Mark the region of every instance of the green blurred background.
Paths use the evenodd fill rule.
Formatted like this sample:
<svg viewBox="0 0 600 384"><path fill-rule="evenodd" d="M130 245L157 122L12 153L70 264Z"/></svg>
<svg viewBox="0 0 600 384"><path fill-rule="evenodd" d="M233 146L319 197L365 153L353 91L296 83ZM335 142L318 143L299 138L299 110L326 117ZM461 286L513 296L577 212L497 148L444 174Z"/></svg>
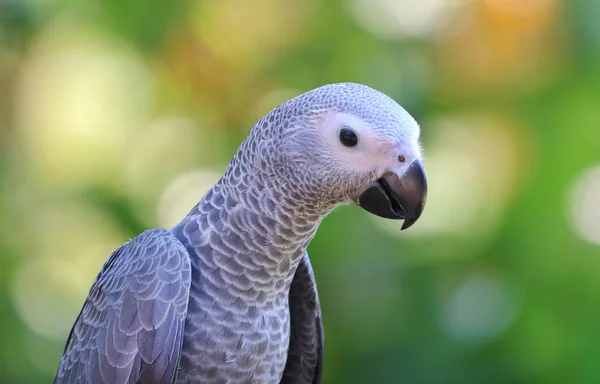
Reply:
<svg viewBox="0 0 600 384"><path fill-rule="evenodd" d="M170 227L187 213L217 178L255 121L283 100L328 82L355 81L377 88L400 102L421 124L431 194L423 217L411 230L400 233L398 223L378 219L351 205L340 208L324 221L309 249L319 284L326 335L324 383L600 383L600 0L274 0L150 1L0 0L0 374L2 383L51 383L69 330L100 267L113 249L148 227Z"/></svg>

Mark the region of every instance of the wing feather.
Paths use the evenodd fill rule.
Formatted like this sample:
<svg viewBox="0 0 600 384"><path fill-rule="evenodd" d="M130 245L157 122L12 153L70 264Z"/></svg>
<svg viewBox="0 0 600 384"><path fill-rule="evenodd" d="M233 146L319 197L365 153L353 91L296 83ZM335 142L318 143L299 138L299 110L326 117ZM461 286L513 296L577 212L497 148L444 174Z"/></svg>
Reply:
<svg viewBox="0 0 600 384"><path fill-rule="evenodd" d="M322 368L324 343L323 327L317 290L314 274L306 251L295 273L290 289L289 301L290 315L290 342L288 352L288 358L280 384L320 384Z"/></svg>
<svg viewBox="0 0 600 384"><path fill-rule="evenodd" d="M70 333L54 383L88 383L93 384L174 383L183 339L183 331L189 296L191 274L189 256L183 245L166 229L153 229L144 232L112 253L97 276L80 313Z"/></svg>

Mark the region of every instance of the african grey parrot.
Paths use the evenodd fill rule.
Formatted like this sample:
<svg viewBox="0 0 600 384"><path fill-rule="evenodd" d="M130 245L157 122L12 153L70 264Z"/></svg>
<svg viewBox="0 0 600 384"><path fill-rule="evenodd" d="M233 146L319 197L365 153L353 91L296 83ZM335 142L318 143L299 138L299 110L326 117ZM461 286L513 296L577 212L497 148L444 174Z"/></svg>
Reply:
<svg viewBox="0 0 600 384"><path fill-rule="evenodd" d="M337 206L352 201L375 215L392 219L404 219L403 229L410 227L421 215L426 199L426 177L421 161L418 124L404 109L389 97L367 86L351 83L324 85L283 103L258 121L231 161L223 176L179 224L170 230L152 229L145 231L113 252L97 276L70 334L55 379L55 383L320 383L323 355L323 330L315 280L306 249L323 218Z"/></svg>

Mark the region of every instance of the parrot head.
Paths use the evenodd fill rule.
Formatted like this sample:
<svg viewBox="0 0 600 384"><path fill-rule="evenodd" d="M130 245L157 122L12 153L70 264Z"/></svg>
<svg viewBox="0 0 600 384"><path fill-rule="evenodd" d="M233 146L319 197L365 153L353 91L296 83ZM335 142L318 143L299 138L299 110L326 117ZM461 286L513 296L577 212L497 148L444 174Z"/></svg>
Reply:
<svg viewBox="0 0 600 384"><path fill-rule="evenodd" d="M402 229L407 229L419 219L424 208L427 194L426 174L421 160L420 131L418 124L399 104L385 94L366 86L353 83L339 83L322 86L283 103L262 119L261 129L255 133L263 143L270 143L274 135L278 146L266 151L268 156L276 158L273 169L284 170L286 183L296 189L295 193L304 196L310 195L337 204L353 202L371 213L384 218L404 220Z"/></svg>

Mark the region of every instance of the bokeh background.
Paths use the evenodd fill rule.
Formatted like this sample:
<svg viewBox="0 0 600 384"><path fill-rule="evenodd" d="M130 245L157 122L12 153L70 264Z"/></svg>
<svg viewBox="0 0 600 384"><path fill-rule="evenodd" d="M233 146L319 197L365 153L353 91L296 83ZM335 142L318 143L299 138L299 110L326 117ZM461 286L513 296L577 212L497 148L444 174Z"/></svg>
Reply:
<svg viewBox="0 0 600 384"><path fill-rule="evenodd" d="M53 377L69 330L100 267L112 250L148 227L171 227L198 201L223 170L254 122L280 102L325 83L355 81L380 89L401 103L421 124L431 194L423 217L411 230L400 233L398 223L378 219L351 205L340 208L324 221L309 249L319 283L326 335L324 383L600 383L600 0L212 0L208 1L108 0L0 0L0 374L2 383L50 383Z"/></svg>

